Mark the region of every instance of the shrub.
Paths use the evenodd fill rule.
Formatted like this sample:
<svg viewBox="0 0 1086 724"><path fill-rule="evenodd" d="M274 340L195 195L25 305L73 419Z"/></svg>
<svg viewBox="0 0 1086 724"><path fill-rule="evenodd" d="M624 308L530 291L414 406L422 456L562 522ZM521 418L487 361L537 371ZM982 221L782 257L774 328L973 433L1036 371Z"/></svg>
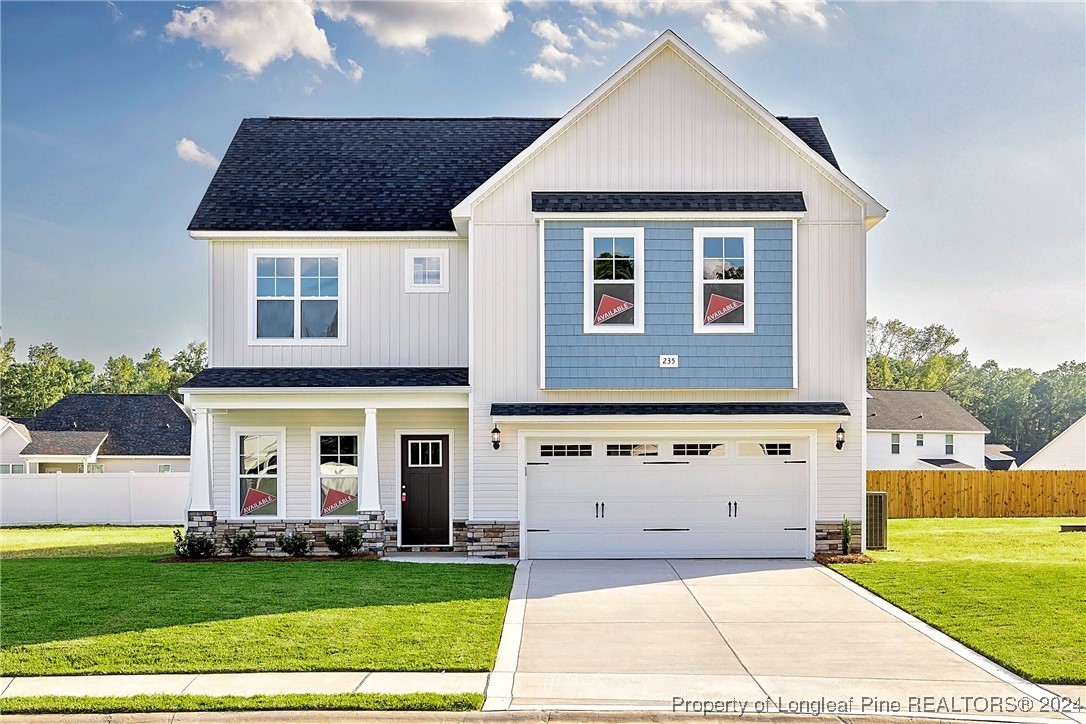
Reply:
<svg viewBox="0 0 1086 724"><path fill-rule="evenodd" d="M352 528L345 530L342 536L331 534L326 536L326 545L334 554L340 557L348 557L355 554L362 548L363 542L361 532L357 529Z"/></svg>
<svg viewBox="0 0 1086 724"><path fill-rule="evenodd" d="M843 518L841 525L842 551L842 555L848 555L851 549L852 533L852 522L847 516Z"/></svg>
<svg viewBox="0 0 1086 724"><path fill-rule="evenodd" d="M311 539L304 533L297 531L288 531L287 535L281 534L277 535L276 540L281 550L293 557L304 557L309 553L313 545Z"/></svg>
<svg viewBox="0 0 1086 724"><path fill-rule="evenodd" d="M236 557L246 557L250 556L255 545L255 532L248 530L240 532L233 536L229 535L225 536L224 542L226 547L229 551L231 556Z"/></svg>
<svg viewBox="0 0 1086 724"><path fill-rule="evenodd" d="M177 556L186 559L205 559L214 557L217 551L217 547L213 539L209 536L193 533L184 536L176 528L173 532L175 542L174 546Z"/></svg>

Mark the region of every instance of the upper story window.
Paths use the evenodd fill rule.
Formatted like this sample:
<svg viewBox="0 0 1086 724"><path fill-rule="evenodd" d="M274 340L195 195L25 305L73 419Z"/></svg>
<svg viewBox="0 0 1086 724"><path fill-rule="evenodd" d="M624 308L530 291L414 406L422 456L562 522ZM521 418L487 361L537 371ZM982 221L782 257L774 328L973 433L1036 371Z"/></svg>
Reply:
<svg viewBox="0 0 1086 724"><path fill-rule="evenodd" d="M947 434L945 437L945 454L950 455L954 454L954 436L951 434Z"/></svg>
<svg viewBox="0 0 1086 724"><path fill-rule="evenodd" d="M252 339L253 343L274 344L306 343L313 344L342 343L341 316L340 271L344 257L343 251L313 250L302 252L277 251L255 251L252 255L252 278L255 284L252 314Z"/></svg>
<svg viewBox="0 0 1086 724"><path fill-rule="evenodd" d="M700 333L754 332L753 295L753 263L754 229L749 227L737 228L694 228L694 332Z"/></svg>
<svg viewBox="0 0 1086 724"><path fill-rule="evenodd" d="M448 279L448 271L449 249L408 249L405 253L406 262L405 267L405 292L448 292L449 288Z"/></svg>
<svg viewBox="0 0 1086 724"><path fill-rule="evenodd" d="M584 236L584 333L642 333L644 328L644 231L640 228L585 228Z"/></svg>
<svg viewBox="0 0 1086 724"><path fill-rule="evenodd" d="M900 454L900 433L891 433L891 454Z"/></svg>
<svg viewBox="0 0 1086 724"><path fill-rule="evenodd" d="M916 447L924 447L924 433L916 433Z"/></svg>

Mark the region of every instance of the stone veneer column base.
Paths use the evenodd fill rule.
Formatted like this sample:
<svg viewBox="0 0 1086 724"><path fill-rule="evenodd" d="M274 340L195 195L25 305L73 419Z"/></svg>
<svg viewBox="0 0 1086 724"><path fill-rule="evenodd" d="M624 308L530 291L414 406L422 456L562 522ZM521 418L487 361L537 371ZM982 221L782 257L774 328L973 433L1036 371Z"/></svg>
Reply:
<svg viewBox="0 0 1086 724"><path fill-rule="evenodd" d="M466 549L469 556L493 558L519 558L519 522L513 521L495 521L491 522L469 522L465 525L466 543Z"/></svg>
<svg viewBox="0 0 1086 724"><path fill-rule="evenodd" d="M313 541L312 556L333 556L325 541L325 535L342 535L346 529L356 528L361 532L363 541L362 551L380 557L384 555L385 545L384 511L364 511L358 514L357 522L351 519L325 520L282 520L262 521L258 520L238 522L218 521L216 511L188 511L187 532L211 536L219 548L220 555L228 555L224 540L243 531L252 531L256 537L252 556L282 557L286 555L279 549L276 536L293 532L301 532L310 536Z"/></svg>
<svg viewBox="0 0 1086 724"><path fill-rule="evenodd" d="M841 521L819 521L815 523L816 545L815 553L841 553L842 540L841 533ZM852 520L852 537L850 552L857 553L862 551L863 531L863 520Z"/></svg>

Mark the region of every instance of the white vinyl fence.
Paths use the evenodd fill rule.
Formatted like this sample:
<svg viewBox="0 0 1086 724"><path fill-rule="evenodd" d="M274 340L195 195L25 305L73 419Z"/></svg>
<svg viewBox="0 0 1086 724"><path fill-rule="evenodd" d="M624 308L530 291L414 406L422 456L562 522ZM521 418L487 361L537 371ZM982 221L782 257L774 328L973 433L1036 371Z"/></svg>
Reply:
<svg viewBox="0 0 1086 724"><path fill-rule="evenodd" d="M51 473L43 474L0 475L0 525L61 524L179 524L185 522L189 488L189 473L110 473L88 474Z"/></svg>

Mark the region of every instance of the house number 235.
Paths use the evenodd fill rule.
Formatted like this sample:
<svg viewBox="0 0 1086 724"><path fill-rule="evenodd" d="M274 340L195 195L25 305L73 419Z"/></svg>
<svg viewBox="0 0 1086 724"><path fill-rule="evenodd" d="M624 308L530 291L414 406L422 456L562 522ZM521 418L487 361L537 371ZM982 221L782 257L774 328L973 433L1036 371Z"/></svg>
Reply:
<svg viewBox="0 0 1086 724"><path fill-rule="evenodd" d="M659 360L659 368L679 368L679 357L676 355L660 355Z"/></svg>

